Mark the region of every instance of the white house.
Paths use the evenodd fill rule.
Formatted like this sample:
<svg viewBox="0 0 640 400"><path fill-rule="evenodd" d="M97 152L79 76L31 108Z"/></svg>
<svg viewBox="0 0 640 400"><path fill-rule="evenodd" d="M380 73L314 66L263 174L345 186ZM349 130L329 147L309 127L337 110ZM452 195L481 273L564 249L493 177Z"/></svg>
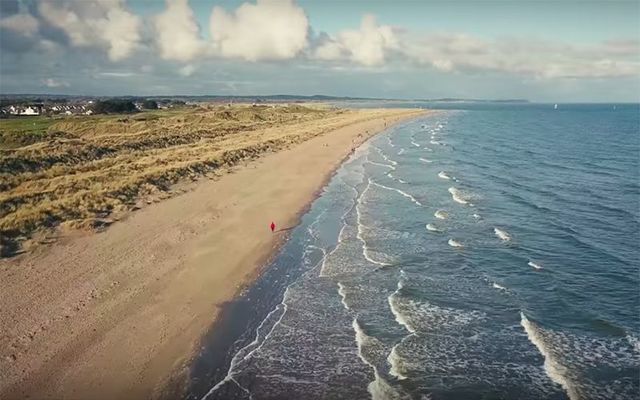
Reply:
<svg viewBox="0 0 640 400"><path fill-rule="evenodd" d="M28 106L30 107L26 107L20 114L21 115L39 115L40 113L38 109Z"/></svg>

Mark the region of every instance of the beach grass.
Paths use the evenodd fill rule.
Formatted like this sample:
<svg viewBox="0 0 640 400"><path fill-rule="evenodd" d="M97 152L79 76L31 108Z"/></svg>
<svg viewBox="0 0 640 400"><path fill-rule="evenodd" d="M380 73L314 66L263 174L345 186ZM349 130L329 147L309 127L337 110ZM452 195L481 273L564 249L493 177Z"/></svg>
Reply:
<svg viewBox="0 0 640 400"><path fill-rule="evenodd" d="M253 159L266 152L279 150L341 126L356 118L365 118L366 114L333 108L296 105L229 106L210 105L166 110L157 110L134 114L57 117L31 117L0 120L0 236L6 249L7 243L28 238L35 232L64 224L73 228L100 226L111 213L139 208L141 203L171 195L171 186L181 180L197 179L205 174L212 177L245 160Z"/></svg>

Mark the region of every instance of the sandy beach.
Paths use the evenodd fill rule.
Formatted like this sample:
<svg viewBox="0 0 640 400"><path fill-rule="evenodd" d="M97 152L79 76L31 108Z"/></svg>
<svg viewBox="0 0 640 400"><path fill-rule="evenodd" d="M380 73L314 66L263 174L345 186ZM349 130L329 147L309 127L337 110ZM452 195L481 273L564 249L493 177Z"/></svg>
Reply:
<svg viewBox="0 0 640 400"><path fill-rule="evenodd" d="M352 148L393 123L422 114L423 110L386 109L369 111L336 125L336 129L320 133L305 141L238 166L215 180L201 180L185 187L182 193L129 214L101 233L69 233L55 243L0 262L0 327L0 398L128 399L161 398L167 385L179 385L190 360L199 349L199 340L215 320L220 305L229 300L259 273L260 268L286 237L286 229L294 226L305 209ZM272 234L268 227L272 220L281 231Z"/></svg>

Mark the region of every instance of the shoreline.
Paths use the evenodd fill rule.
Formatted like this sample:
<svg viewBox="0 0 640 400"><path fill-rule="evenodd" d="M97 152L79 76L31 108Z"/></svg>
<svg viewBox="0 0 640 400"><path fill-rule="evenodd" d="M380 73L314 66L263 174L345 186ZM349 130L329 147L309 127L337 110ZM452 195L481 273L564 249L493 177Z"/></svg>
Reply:
<svg viewBox="0 0 640 400"><path fill-rule="evenodd" d="M356 138L357 146L394 123L422 115L426 110L388 110L377 116L323 134L281 151L263 156L215 182L198 183L193 190L140 211L99 234L73 238L54 245L47 249L19 257L10 263L33 271L12 271L5 267L0 272L12 278L10 283L25 284L42 291L39 302L56 301L59 317L47 315L23 336L1 338L5 344L12 338L11 348L18 355L2 354L0 371L5 383L0 392L5 398L42 397L83 398L90 394L94 398L156 398L166 396L168 386L179 387L186 368L197 355L198 346L221 314L222 305L234 299L260 277L287 238L286 232L276 237L264 234L263 220L275 218L279 227L294 227L350 152ZM55 293L48 293L46 276L36 276L47 261L57 256L64 264L53 267L50 274L65 274L65 285L82 286L75 295L61 300ZM48 311L34 312L32 304L18 304L33 319ZM321 164L314 172L298 170L311 162ZM284 207L273 206L273 198L283 199ZM246 245L247 237L257 239L249 249ZM113 274L106 273L100 267L114 268L118 267ZM11 371L22 364L25 374ZM266 175L277 183L261 182ZM277 173L288 171L293 170L290 177ZM212 262L216 266L223 270L212 270Z"/></svg>
<svg viewBox="0 0 640 400"><path fill-rule="evenodd" d="M191 357L188 367L180 371L174 371L174 379L164 390L163 399L182 398L189 400L201 400L215 384L221 383L226 377L236 353L253 341L257 330L270 313L283 301L282 297L287 287L296 281L302 274L295 274L277 265L274 265L290 238L290 230L281 242L255 271L254 275L237 294L222 305L218 314L200 340L200 351ZM341 159L336 167L327 173L323 183L296 216L298 222L294 228L300 225L302 217L308 214L313 204L322 194L325 188L334 177L338 169L353 155L351 151ZM424 110L425 112L409 117L397 120L379 130L372 132L357 143L356 149L387 129L395 125L412 119L432 110Z"/></svg>

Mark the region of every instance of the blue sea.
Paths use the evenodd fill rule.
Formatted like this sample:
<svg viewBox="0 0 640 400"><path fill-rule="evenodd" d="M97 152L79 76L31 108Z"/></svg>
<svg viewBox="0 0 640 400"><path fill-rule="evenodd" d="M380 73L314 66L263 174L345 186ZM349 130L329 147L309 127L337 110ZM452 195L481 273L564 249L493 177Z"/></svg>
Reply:
<svg viewBox="0 0 640 400"><path fill-rule="evenodd" d="M204 350L194 369L201 372L191 393L191 398L222 399L640 399L640 109L638 105L597 105L493 104L414 104L403 106L440 108L433 113L392 127L366 142L341 166L258 281L237 300L247 323L236 324L227 350ZM215 358L226 360L215 372L205 372Z"/></svg>

